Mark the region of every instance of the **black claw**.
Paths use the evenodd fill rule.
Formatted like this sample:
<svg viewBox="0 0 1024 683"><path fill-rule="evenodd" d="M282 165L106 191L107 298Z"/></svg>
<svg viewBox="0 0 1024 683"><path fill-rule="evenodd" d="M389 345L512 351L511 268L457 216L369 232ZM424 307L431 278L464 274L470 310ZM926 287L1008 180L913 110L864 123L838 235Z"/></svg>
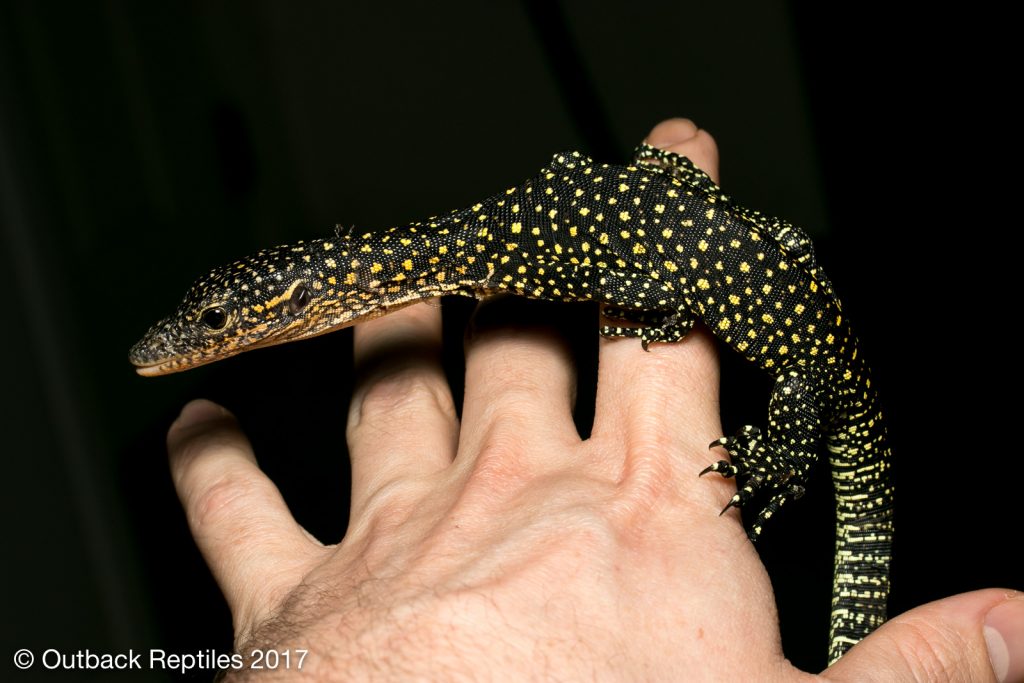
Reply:
<svg viewBox="0 0 1024 683"><path fill-rule="evenodd" d="M721 516L728 512L730 508L734 507L738 509L742 505L741 501L731 500L722 510L718 515Z"/></svg>
<svg viewBox="0 0 1024 683"><path fill-rule="evenodd" d="M716 471L715 470L716 464L712 464L700 472L698 476L701 477L710 472Z"/></svg>

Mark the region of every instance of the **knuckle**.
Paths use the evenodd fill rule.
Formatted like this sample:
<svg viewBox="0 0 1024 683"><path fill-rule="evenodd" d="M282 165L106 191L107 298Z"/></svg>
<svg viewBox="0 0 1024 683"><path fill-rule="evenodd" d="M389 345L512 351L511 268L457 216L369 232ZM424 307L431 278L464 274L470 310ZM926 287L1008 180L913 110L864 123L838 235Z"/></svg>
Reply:
<svg viewBox="0 0 1024 683"><path fill-rule="evenodd" d="M424 495L424 485L418 481L403 477L398 477L383 484L374 490L368 497L362 507L361 513L373 518L375 527L380 531L400 527L420 508Z"/></svg>
<svg viewBox="0 0 1024 683"><path fill-rule="evenodd" d="M495 423L484 437L480 444L472 469L472 473L467 483L467 491L478 490L491 497L501 497L517 492L536 475L536 471L526 453L523 436L527 428L522 421L515 417Z"/></svg>
<svg viewBox="0 0 1024 683"><path fill-rule="evenodd" d="M964 662L955 655L963 652L966 645L955 631L945 627L940 623L914 618L899 622L898 635L891 633L893 646L907 664L915 679L924 681L941 680L971 680L971 672L964 670Z"/></svg>
<svg viewBox="0 0 1024 683"><path fill-rule="evenodd" d="M641 444L631 445L627 450L622 473L617 483L615 496L608 510L618 523L628 528L650 516L652 508L669 500L675 505L687 505L689 497L684 495L678 472L672 461L672 445L655 439Z"/></svg>
<svg viewBox="0 0 1024 683"><path fill-rule="evenodd" d="M357 430L361 426L384 419L390 422L421 414L426 409L432 409L454 419L455 412L449 389L441 376L414 371L397 373L375 380L367 386L353 407L351 429Z"/></svg>
<svg viewBox="0 0 1024 683"><path fill-rule="evenodd" d="M190 490L194 492L186 496L185 503L196 531L208 528L222 527L226 523L238 525L248 519L248 513L263 487L263 483L253 474L229 470L210 483L194 486Z"/></svg>

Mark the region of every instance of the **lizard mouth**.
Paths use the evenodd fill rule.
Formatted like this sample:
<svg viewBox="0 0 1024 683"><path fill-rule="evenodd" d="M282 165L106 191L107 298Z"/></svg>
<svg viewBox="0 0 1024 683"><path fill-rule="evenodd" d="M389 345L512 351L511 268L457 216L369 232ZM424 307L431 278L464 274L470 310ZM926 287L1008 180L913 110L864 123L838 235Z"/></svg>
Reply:
<svg viewBox="0 0 1024 683"><path fill-rule="evenodd" d="M159 339L152 341L147 337L141 341L130 351L129 360L139 375L149 377L178 373L234 356L246 351L277 345L292 340L286 333L289 328L282 328L254 342L232 344L213 353L170 354L169 345Z"/></svg>
<svg viewBox="0 0 1024 683"><path fill-rule="evenodd" d="M142 376L157 376L165 374L168 374L173 371L167 367L168 363L158 363L150 365L136 365L136 373Z"/></svg>
<svg viewBox="0 0 1024 683"><path fill-rule="evenodd" d="M205 359L180 356L172 358L149 362L131 359L137 373L142 376L151 377L177 373L218 360L220 357Z"/></svg>

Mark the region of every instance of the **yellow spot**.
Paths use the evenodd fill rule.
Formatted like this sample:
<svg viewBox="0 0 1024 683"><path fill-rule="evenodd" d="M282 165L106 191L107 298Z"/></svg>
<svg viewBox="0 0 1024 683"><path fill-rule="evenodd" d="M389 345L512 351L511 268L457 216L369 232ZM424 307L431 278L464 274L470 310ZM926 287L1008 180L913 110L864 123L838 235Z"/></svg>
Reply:
<svg viewBox="0 0 1024 683"><path fill-rule="evenodd" d="M778 351L779 355L784 355L788 353L788 347L785 345L781 345Z"/></svg>
<svg viewBox="0 0 1024 683"><path fill-rule="evenodd" d="M515 234L517 234L521 232L522 228L522 224L519 222L514 222L511 226L511 232Z"/></svg>
<svg viewBox="0 0 1024 683"><path fill-rule="evenodd" d="M707 219L713 219L715 213L715 209L714 208L710 208L706 211L706 215L705 213Z"/></svg>
<svg viewBox="0 0 1024 683"><path fill-rule="evenodd" d="M656 212L660 214L664 212L665 208L665 204L656 204L654 208Z"/></svg>
<svg viewBox="0 0 1024 683"><path fill-rule="evenodd" d="M407 260L403 261L402 265L405 270L411 271L413 268L413 263L411 259L405 259Z"/></svg>
<svg viewBox="0 0 1024 683"><path fill-rule="evenodd" d="M622 211L619 215L620 220L624 221L628 221L630 219L630 215L628 211Z"/></svg>
<svg viewBox="0 0 1024 683"><path fill-rule="evenodd" d="M739 269L740 267L741 272L746 273L750 271L750 265L746 262L744 261L739 264Z"/></svg>
<svg viewBox="0 0 1024 683"><path fill-rule="evenodd" d="M730 323L728 319L723 319L719 321L718 325L719 329L724 330L728 330L730 326Z"/></svg>
<svg viewBox="0 0 1024 683"><path fill-rule="evenodd" d="M697 285L700 289L705 290L710 289L710 285L706 279L701 278L697 281Z"/></svg>
<svg viewBox="0 0 1024 683"><path fill-rule="evenodd" d="M557 209L550 209L548 213L549 218L554 219L557 214Z"/></svg>
<svg viewBox="0 0 1024 683"><path fill-rule="evenodd" d="M587 207L582 207L579 211L580 215L585 216L587 216L590 212L589 208Z"/></svg>
<svg viewBox="0 0 1024 683"><path fill-rule="evenodd" d="M772 324L774 321L773 317L769 314L766 313L761 316L762 321L767 324Z"/></svg>
<svg viewBox="0 0 1024 683"><path fill-rule="evenodd" d="M642 254L646 253L646 250L642 243L636 243L633 247L633 254Z"/></svg>
<svg viewBox="0 0 1024 683"><path fill-rule="evenodd" d="M730 294L728 298L730 303L734 305L739 305L741 301L740 297L739 296L734 294Z"/></svg>
<svg viewBox="0 0 1024 683"><path fill-rule="evenodd" d="M323 248L325 251L329 251L333 249L334 247L333 243L327 242L323 243Z"/></svg>

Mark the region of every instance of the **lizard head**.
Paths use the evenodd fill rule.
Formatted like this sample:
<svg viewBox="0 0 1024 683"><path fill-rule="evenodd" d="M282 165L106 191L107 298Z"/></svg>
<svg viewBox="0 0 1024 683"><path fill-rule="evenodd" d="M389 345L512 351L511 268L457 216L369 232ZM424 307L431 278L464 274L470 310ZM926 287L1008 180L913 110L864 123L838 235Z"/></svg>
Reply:
<svg viewBox="0 0 1024 683"><path fill-rule="evenodd" d="M330 240L317 240L263 250L249 257L218 268L195 282L173 314L155 324L131 350L129 358L139 374L149 376L173 373L232 356L245 351L322 334L383 313L381 287L374 287L366 268L352 257L348 237Z"/></svg>

